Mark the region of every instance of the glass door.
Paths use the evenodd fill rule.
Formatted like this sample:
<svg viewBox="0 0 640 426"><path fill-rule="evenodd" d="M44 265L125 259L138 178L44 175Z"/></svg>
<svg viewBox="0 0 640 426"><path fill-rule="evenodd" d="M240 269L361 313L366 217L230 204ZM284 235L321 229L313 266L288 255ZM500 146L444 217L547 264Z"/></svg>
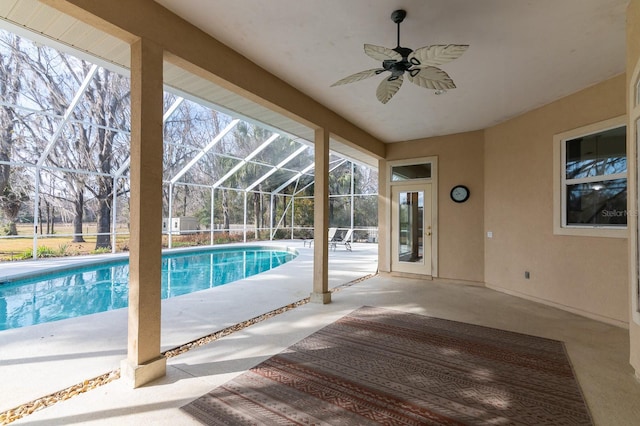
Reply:
<svg viewBox="0 0 640 426"><path fill-rule="evenodd" d="M422 184L418 185L392 185L392 227L391 231L392 245L392 271L431 275L432 254L431 245L432 241L431 206L431 184Z"/></svg>

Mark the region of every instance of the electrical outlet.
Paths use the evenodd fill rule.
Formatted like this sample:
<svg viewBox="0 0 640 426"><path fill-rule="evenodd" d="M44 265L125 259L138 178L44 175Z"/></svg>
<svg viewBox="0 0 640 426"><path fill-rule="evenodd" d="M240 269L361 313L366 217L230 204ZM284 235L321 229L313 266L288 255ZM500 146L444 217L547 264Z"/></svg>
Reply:
<svg viewBox="0 0 640 426"><path fill-rule="evenodd" d="M525 279L530 279L530 273L529 271L525 271L524 274Z"/></svg>

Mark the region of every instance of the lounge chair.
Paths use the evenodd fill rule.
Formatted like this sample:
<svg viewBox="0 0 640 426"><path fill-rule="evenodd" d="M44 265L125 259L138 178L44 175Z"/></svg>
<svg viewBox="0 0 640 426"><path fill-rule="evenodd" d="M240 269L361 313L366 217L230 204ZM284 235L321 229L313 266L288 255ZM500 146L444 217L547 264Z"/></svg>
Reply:
<svg viewBox="0 0 640 426"><path fill-rule="evenodd" d="M337 228L332 227L328 229L328 238L329 244L331 244L335 237L336 231L337 233ZM309 248L310 247L311 247L313 242L313 238L308 238L310 239L303 239L303 246L306 247L308 243Z"/></svg>
<svg viewBox="0 0 640 426"><path fill-rule="evenodd" d="M352 251L351 243L351 239L353 231L353 229L349 229L342 238L337 237L330 240L330 247L334 249L335 250L336 249L338 244L344 245L347 251Z"/></svg>

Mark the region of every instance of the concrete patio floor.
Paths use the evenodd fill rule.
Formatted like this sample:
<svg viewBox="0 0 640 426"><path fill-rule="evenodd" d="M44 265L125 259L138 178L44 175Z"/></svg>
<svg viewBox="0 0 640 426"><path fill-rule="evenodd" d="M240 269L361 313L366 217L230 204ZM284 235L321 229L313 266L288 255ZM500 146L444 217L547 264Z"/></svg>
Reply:
<svg viewBox="0 0 640 426"><path fill-rule="evenodd" d="M640 385L628 362L628 330L602 323L550 307L504 294L482 287L461 283L401 278L381 274L342 289L332 295L332 303L325 305L309 303L246 328L213 342L168 359L167 376L134 391L118 380L44 409L13 423L37 425L100 424L199 424L179 408L294 343L363 305L376 306L499 328L564 341L596 425L637 425L640 418ZM114 312L26 328L19 332L0 332L1 361L0 376L1 411L31 399L39 397L118 367L126 348L126 314ZM300 252L298 260L271 271L238 283L163 301L163 350L308 296L310 291L312 251L300 242L286 242ZM330 252L330 278L332 287L371 273L376 269L376 246L355 245L353 253L340 249Z"/></svg>
<svg viewBox="0 0 640 426"><path fill-rule="evenodd" d="M17 406L119 368L121 360L126 358L127 336L127 309L121 309L102 313L26 327L0 331L0 412ZM230 284L169 299L162 300L162 352L171 349L216 331L308 297L312 290L313 250L299 241L273 241L248 245L284 247L298 250L299 255L292 261L272 270ZM377 267L377 244L355 244L352 252L340 247L330 251L330 287L334 287L375 272ZM0 281L30 273L57 270L73 265L83 265L124 255L101 255L3 264L0 270Z"/></svg>

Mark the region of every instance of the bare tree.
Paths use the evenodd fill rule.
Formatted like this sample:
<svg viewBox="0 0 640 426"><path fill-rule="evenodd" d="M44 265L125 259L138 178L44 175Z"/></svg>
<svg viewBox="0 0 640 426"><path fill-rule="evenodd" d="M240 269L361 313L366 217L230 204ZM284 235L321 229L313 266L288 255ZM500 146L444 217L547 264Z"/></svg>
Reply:
<svg viewBox="0 0 640 426"><path fill-rule="evenodd" d="M97 203L97 228L96 249L110 247L111 203L113 192L113 171L127 158L128 138L122 135L129 126L129 84L127 78L100 67L84 92L85 99L71 112L71 121L65 124L57 140L50 140L51 146L47 161L65 171L57 172L65 183L74 214L74 242L83 242L82 229L87 198L86 190ZM23 52L23 67L28 67L36 80L28 89L29 97L44 110L50 110L61 117L68 108L81 83L90 71L92 65L43 46L34 46L27 52ZM74 169L98 172L94 175L69 171Z"/></svg>
<svg viewBox="0 0 640 426"><path fill-rule="evenodd" d="M98 202L96 248L111 248L111 235L110 237L112 199L114 190L112 174L114 170L124 159L123 154L118 159L117 140L118 136L123 137L119 129L126 129L130 120L130 87L129 82L125 77L101 68L93 79L94 84L90 85L86 92L88 98L92 106L92 117L97 123L97 133L94 143L93 150L97 155L92 158L98 171L97 186L87 186Z"/></svg>
<svg viewBox="0 0 640 426"><path fill-rule="evenodd" d="M25 193L16 188L12 179L13 169L9 163L12 159L12 153L15 143L15 129L18 119L12 107L5 104L0 107L0 161L5 162L0 164L0 207L8 223L7 235L17 235L16 220L22 203L28 199ZM21 59L15 52L19 49L20 39L16 36L10 36L5 42L8 48L0 52L0 95L5 103L13 104L17 103L19 91L21 87L20 75L21 71Z"/></svg>

